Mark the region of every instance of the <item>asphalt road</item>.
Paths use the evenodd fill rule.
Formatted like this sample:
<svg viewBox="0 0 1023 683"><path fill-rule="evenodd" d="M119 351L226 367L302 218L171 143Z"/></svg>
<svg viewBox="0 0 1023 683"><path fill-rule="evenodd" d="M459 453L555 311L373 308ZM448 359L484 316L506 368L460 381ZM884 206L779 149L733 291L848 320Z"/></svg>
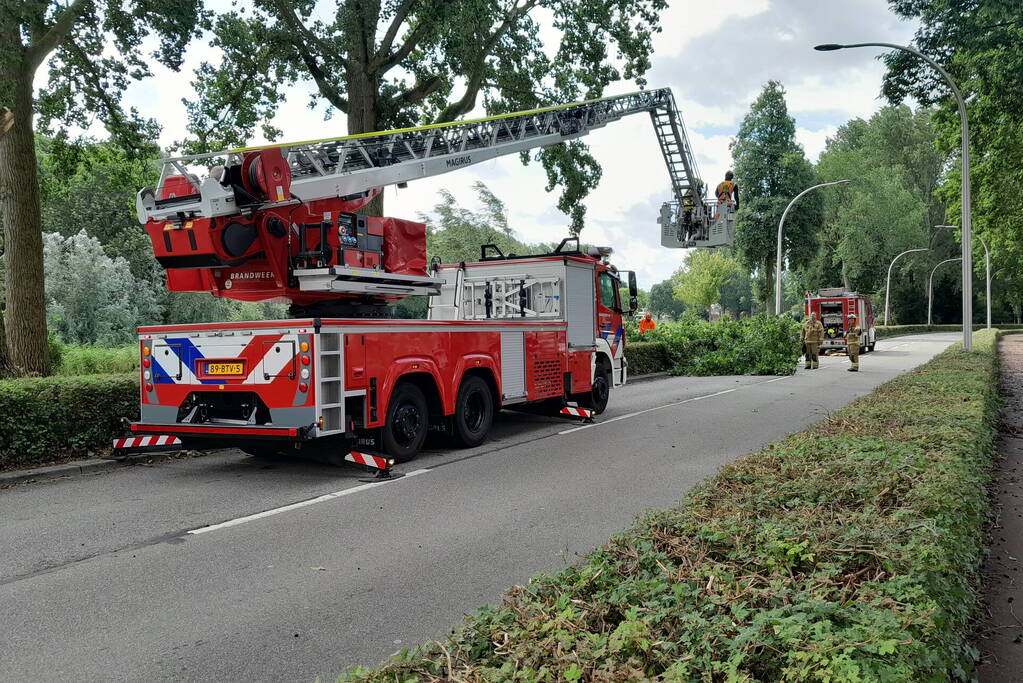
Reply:
<svg viewBox="0 0 1023 683"><path fill-rule="evenodd" d="M360 471L304 462L255 460L235 451L0 489L0 680L223 680L328 681L347 665L374 665L394 651L442 635L478 606L498 600L509 585L525 582L533 573L563 566L603 542L648 507L667 506L723 464L813 422L892 377L921 364L959 338L955 332L882 340L877 352L862 357L860 374L848 373L846 357L824 357L821 369L783 378L745 377L667 378L634 383L613 392L609 410L592 426L518 413L501 413L492 440L475 450L454 450L440 443L400 469L407 477L367 486Z"/></svg>

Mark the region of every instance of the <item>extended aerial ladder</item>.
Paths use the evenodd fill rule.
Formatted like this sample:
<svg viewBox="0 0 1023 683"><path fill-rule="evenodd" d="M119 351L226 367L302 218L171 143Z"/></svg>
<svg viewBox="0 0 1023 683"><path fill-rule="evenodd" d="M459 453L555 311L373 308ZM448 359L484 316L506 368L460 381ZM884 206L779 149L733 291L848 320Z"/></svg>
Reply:
<svg viewBox="0 0 1023 683"><path fill-rule="evenodd" d="M164 158L158 187L142 189L136 199L138 217L148 230L158 259L168 271L168 285L173 289L207 290L221 296L253 300L277 298L307 304L337 296L392 298L413 294L436 293L440 285L418 268L387 268L382 255L391 230L401 231L405 222L354 216L383 188L437 175L495 158L578 138L631 114L649 112L671 180L673 199L662 206L659 219L662 245L675 248L729 246L733 243L731 205L719 209L709 202L671 89L659 89L471 120L320 140L233 149L224 152Z"/></svg>

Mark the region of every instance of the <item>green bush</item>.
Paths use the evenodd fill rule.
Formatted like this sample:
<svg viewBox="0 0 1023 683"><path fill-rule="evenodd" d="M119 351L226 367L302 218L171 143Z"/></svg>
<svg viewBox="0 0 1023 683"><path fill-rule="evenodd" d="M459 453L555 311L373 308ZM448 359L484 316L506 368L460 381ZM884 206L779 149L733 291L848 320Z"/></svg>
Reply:
<svg viewBox="0 0 1023 683"><path fill-rule="evenodd" d="M628 371L630 376L641 375L667 371L671 366L666 344L662 342L628 342L625 348L625 356L628 362Z"/></svg>
<svg viewBox="0 0 1023 683"><path fill-rule="evenodd" d="M762 315L738 320L726 319L710 322L687 313L679 322L662 324L646 335L648 341L663 342L666 346L672 374L679 375L787 375L793 373L799 356L798 325L788 317Z"/></svg>
<svg viewBox="0 0 1023 683"><path fill-rule="evenodd" d="M124 431L119 422L121 417L139 418L139 379L136 373L127 374L66 377L29 378L0 381L0 469L27 467L70 458L83 457L110 448L112 439Z"/></svg>
<svg viewBox="0 0 1023 683"><path fill-rule="evenodd" d="M139 367L139 348L137 344L130 344L119 347L112 347L67 345L62 347L60 363L53 366L53 373L58 375L73 376L83 375L127 373L137 371Z"/></svg>
<svg viewBox="0 0 1023 683"><path fill-rule="evenodd" d="M719 474L691 491L678 508L650 512L579 564L533 578L527 586L513 588L500 606L487 607L466 618L461 628L442 641L402 652L377 671L354 670L339 681L437 680L638 680L642 679L728 681L939 681L968 679L977 653L970 645L987 504L997 400L997 334L981 332L971 353L957 346L833 414L823 422L722 468Z"/></svg>

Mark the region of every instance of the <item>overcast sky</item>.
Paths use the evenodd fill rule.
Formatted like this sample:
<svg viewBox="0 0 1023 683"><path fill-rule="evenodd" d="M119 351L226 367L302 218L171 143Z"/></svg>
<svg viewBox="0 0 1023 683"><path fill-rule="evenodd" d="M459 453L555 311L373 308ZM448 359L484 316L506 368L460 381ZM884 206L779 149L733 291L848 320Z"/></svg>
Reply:
<svg viewBox="0 0 1023 683"><path fill-rule="evenodd" d="M768 80L779 80L786 87L789 110L797 122L797 139L814 162L829 136L850 117L868 117L884 103L878 97L883 68L870 48L820 54L811 49L817 43L878 41L902 43L911 42L914 26L893 16L884 0L735 0L713 3L690 0L671 0L662 22L663 32L656 37L652 68L647 77L650 88L671 87L680 106L702 174L713 186L730 166L728 145L749 105ZM636 270L643 289L668 277L680 264L685 251L660 248L656 218L661 203L670 198L670 185L648 117L640 115L611 125L584 139L603 168L602 184L587 198L587 224L582 237L589 243L612 245L618 267ZM435 205L439 188L449 188L464 205L475 205L472 183L482 179L508 206L511 227L526 241L555 241L567 234L568 219L556 209L556 193L545 193L546 177L539 165L523 167L516 156L488 162L430 179L412 182L407 189L388 189L386 212L411 218ZM158 69L157 78L130 87L125 102L162 123L164 144L185 136L182 97L189 97L192 68L212 53L205 45L194 44L181 74ZM296 88L274 122L284 133L283 140L331 137L346 134L343 116L324 122L322 108L309 110L310 88ZM632 91L636 87L623 83L612 88L608 94Z"/></svg>

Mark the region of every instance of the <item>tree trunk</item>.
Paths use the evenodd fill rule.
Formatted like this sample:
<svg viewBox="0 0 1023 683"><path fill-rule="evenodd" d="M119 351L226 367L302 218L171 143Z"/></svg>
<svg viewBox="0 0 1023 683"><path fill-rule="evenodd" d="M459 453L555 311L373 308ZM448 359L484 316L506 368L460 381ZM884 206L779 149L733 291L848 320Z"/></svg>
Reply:
<svg viewBox="0 0 1023 683"><path fill-rule="evenodd" d="M45 305L39 187L32 124L32 79L23 72L12 77L15 82L14 102L12 108L14 123L10 130L0 138L0 218L4 232L4 260L6 284L6 338L10 362L17 374L47 374L49 370Z"/></svg>
<svg viewBox="0 0 1023 683"><path fill-rule="evenodd" d="M358 73L349 73L348 80L349 109L347 126L349 134L358 134L378 131L378 118L377 113L379 79L374 76L363 71ZM383 216L384 206L384 189L372 201L356 213L369 216Z"/></svg>

